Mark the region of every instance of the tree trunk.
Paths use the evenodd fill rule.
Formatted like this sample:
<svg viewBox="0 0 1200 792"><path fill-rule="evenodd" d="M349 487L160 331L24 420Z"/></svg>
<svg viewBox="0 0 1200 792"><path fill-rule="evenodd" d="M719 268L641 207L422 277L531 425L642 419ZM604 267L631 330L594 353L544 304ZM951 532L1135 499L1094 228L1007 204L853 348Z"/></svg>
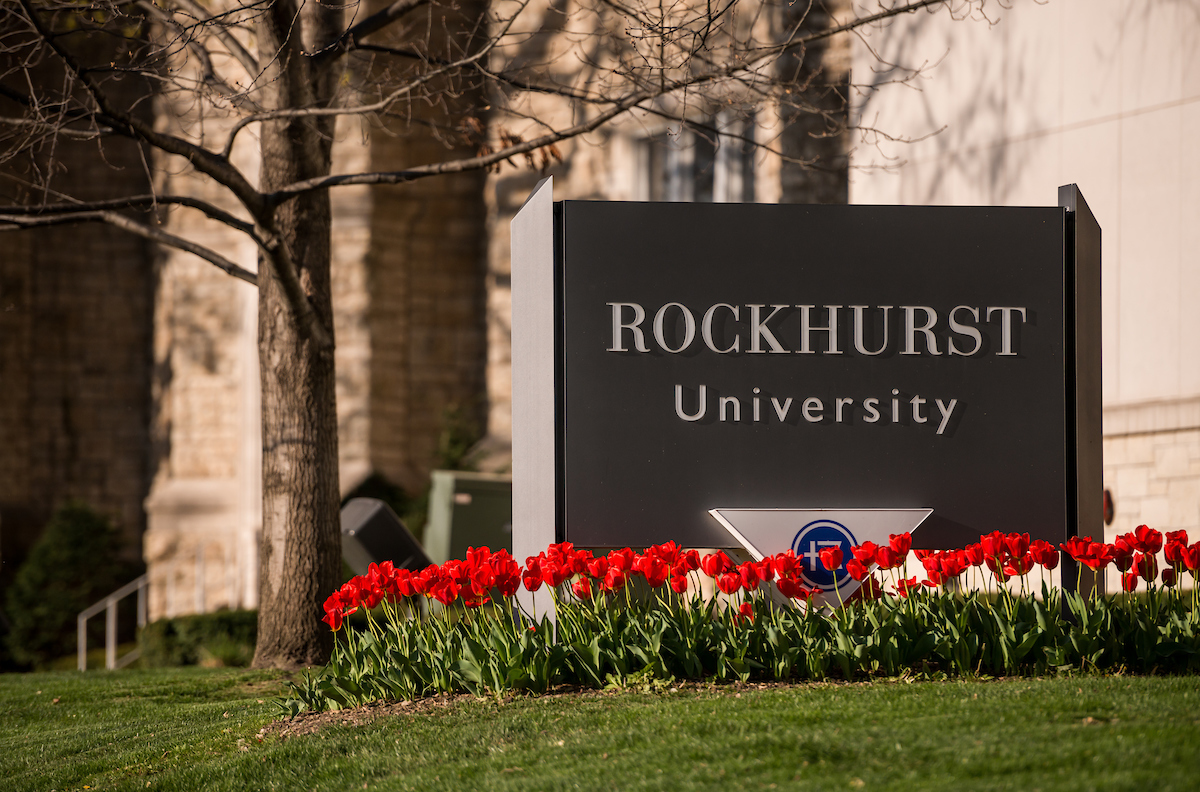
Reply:
<svg viewBox="0 0 1200 792"><path fill-rule="evenodd" d="M327 191L316 191L285 202L259 220L277 246L259 259L258 342L262 397L262 477L263 520L260 550L260 593L255 667L293 668L327 662L332 646L331 633L321 621L321 603L340 582L340 546L337 428L330 266L331 210ZM341 14L311 2L277 0L264 14L259 26L260 62L271 64L259 80L268 87L267 109L314 107L326 105L336 85L335 71L314 75L310 57L314 42L329 40ZM291 118L263 123L261 128L262 190L268 193L288 183L329 173L334 117ZM300 321L296 292L289 301L287 283L298 283L324 334Z"/></svg>

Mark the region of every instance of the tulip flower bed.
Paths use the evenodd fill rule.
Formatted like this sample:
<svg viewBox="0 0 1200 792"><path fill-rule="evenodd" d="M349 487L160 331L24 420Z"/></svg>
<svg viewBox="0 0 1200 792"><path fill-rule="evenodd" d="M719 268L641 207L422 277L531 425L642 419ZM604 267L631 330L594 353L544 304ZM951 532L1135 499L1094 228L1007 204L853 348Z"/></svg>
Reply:
<svg viewBox="0 0 1200 792"><path fill-rule="evenodd" d="M637 553L628 548L598 555L562 542L520 565L507 552L471 549L466 558L412 573L385 563L350 581L327 599L325 620L335 632L335 650L329 666L295 684L285 706L289 711L335 709L383 699L409 699L457 691L499 696L514 690L544 691L556 684L623 687L656 679L785 680L893 676L914 671L952 676L1042 674L1068 670L1173 673L1200 669L1200 589L1177 587L1184 574L1200 575L1200 542L1189 546L1185 532L1163 534L1143 526L1110 544L1075 538L1057 548L1023 534L992 534L961 550L917 552L924 575L907 576L910 535L892 536L888 545L863 544L844 559L839 547L826 548L819 559L840 583L848 576L862 583L851 598L818 608L801 576L801 560L790 552L736 565L722 551L704 556L669 543ZM1058 565L1060 549L1099 573L1112 564L1122 573L1123 591L1115 596L1085 596L1048 585L1045 575ZM519 608L515 595L522 586L536 597L552 598L557 620L536 620ZM722 597L701 596L701 576L709 578ZM363 627L351 628L346 617L365 611ZM996 584L995 595L978 590L985 581Z"/></svg>

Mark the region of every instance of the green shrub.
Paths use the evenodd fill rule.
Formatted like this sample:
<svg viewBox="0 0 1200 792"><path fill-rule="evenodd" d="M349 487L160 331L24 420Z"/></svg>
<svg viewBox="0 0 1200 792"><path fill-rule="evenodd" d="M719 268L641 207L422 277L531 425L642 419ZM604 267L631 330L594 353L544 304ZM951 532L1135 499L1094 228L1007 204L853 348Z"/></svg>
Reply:
<svg viewBox="0 0 1200 792"><path fill-rule="evenodd" d="M142 667L168 667L189 665L220 666L248 666L253 658L257 626L257 612L249 610L224 610L211 613L162 619L149 624L140 631L139 640Z"/></svg>
<svg viewBox="0 0 1200 792"><path fill-rule="evenodd" d="M70 502L57 511L17 573L6 600L6 612L12 626L6 641L16 663L41 667L55 658L72 653L76 648L76 619L79 612L110 593L138 573L118 561L118 537L110 521L82 503ZM104 619L98 617L89 624L91 634L97 637L103 633Z"/></svg>

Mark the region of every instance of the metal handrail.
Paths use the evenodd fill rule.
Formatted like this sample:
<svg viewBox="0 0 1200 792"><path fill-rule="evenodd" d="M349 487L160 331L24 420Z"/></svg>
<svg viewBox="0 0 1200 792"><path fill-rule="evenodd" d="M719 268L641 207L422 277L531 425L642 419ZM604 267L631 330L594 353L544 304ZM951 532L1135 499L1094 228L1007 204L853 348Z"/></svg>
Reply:
<svg viewBox="0 0 1200 792"><path fill-rule="evenodd" d="M123 667L140 657L140 648L135 648L121 657L117 658L117 603L133 592L137 591L137 627L144 627L146 623L146 592L149 580L148 574L143 574L78 614L77 619L77 647L78 671L85 671L87 667L87 642L86 623L88 619L98 614L102 611L106 611L105 643L106 651L106 669L111 670Z"/></svg>

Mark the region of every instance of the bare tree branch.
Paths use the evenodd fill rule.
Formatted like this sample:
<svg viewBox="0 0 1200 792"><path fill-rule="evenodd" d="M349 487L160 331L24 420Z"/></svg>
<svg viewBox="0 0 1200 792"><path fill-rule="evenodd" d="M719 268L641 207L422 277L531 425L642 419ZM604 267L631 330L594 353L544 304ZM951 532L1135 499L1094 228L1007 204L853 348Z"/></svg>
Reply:
<svg viewBox="0 0 1200 792"><path fill-rule="evenodd" d="M419 88L455 70L474 65L485 59L503 38L523 10L528 7L530 0L521 0L517 12L512 15L495 35L490 36L478 50L460 59L440 66L415 78L392 91L382 99L371 104L352 106L289 108L263 112L241 118L230 132L223 156L228 157L238 133L250 124L285 118L318 117L361 115L385 111L403 97L411 94ZM401 0L393 6L398 6L405 2L418 2L418 0Z"/></svg>
<svg viewBox="0 0 1200 792"><path fill-rule="evenodd" d="M115 211L87 211L61 215L36 216L0 215L0 231L10 231L81 223L102 222L158 243L189 252L213 264L228 274L257 287L257 274L235 264L211 249L171 233L139 223Z"/></svg>
<svg viewBox="0 0 1200 792"><path fill-rule="evenodd" d="M668 81L662 80L656 88L634 92L612 101L609 107L590 119L560 130L507 146L494 152L408 168L401 171L330 175L296 182L265 196L267 203L276 204L307 192L338 186L406 183L431 176L485 169L510 159L596 130L614 119L635 109L648 109L647 104L684 90L694 89L754 71L777 54L797 49L839 33L844 33L899 15L914 12L927 7L947 4L950 0L917 0L823 30L791 35L783 42L762 49L751 59L725 64L718 68ZM293 111L297 114L336 114L336 108L314 108ZM479 59L473 56L460 61L465 66ZM387 104L392 96L370 107L376 109ZM398 89L404 93L413 89L410 85ZM353 108L342 112L357 112L363 108Z"/></svg>
<svg viewBox="0 0 1200 792"><path fill-rule="evenodd" d="M31 0L19 0L29 22L67 68L68 72L84 86L104 118L110 119L113 127L129 136L147 143L164 152L183 157L201 172L211 177L232 191L254 215L263 210L261 195L228 160L184 139L156 131L153 127L131 115L112 106L101 87L96 81L57 40L56 36L42 22Z"/></svg>
<svg viewBox="0 0 1200 792"><path fill-rule="evenodd" d="M394 23L420 7L429 4L431 0L396 0L392 4L346 30L339 38L314 53L314 57L325 60L336 57L357 47L363 38Z"/></svg>
<svg viewBox="0 0 1200 792"><path fill-rule="evenodd" d="M199 210L212 219L252 237L260 246L264 243L258 236L254 225L212 204L192 196L147 194L100 201L59 203L9 207L0 206L0 223L11 217L55 216L121 209L141 209L169 205L177 205Z"/></svg>
<svg viewBox="0 0 1200 792"><path fill-rule="evenodd" d="M206 26L225 46L229 52L241 65L252 82L262 73L257 60L234 35L207 13L205 9L193 0L173 0L174 4L191 15L197 25Z"/></svg>

